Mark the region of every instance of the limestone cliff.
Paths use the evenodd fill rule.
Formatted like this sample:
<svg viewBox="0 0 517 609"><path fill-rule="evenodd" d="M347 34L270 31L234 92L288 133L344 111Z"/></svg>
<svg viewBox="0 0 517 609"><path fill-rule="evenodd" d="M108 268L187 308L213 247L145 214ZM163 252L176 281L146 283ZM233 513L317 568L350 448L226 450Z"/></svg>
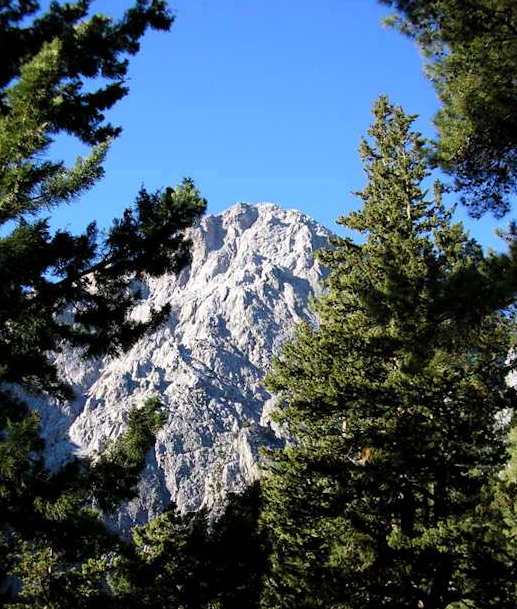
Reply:
<svg viewBox="0 0 517 609"><path fill-rule="evenodd" d="M150 307L171 303L171 314L167 323L140 341L128 352L119 357L84 363L78 355L71 351L59 356L59 365L63 375L75 388L77 399L69 405L48 405L42 400L34 401L34 406L41 413L49 464L56 465L72 452L97 452L124 430L127 411L150 395L159 395L168 409L168 421L158 435L154 450L150 451L140 485L140 496L122 509L114 518L113 525L123 530L135 522L143 522L157 513L172 499L182 511L218 505L226 493L240 489L257 475L258 448L278 442L266 416L272 399L261 383L274 354L299 320L310 319L309 299L321 286L323 270L314 259L314 251L328 244L329 232L302 213L268 204L250 205L240 204L219 215L206 216L193 232L193 263L177 277L165 275L144 285L142 302L133 314L145 317Z"/></svg>

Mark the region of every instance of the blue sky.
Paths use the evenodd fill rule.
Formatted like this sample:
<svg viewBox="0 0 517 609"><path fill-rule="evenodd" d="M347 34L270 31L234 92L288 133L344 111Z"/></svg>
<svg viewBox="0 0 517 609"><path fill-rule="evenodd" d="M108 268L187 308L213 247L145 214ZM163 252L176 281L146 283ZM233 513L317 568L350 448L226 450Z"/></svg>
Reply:
<svg viewBox="0 0 517 609"><path fill-rule="evenodd" d="M129 94L110 114L110 120L125 127L122 135L113 145L106 164L106 177L89 194L54 215L54 223L79 231L92 218L104 227L131 202L142 183L150 190L179 182L183 176L192 176L209 203L209 212L216 213L239 201L253 202L272 201L286 208L298 208L334 230L336 218L359 204L350 192L360 189L364 182L357 147L371 120L371 106L379 94L386 94L409 112L419 114L417 127L429 137L432 133L432 115L438 106L435 93L423 74L421 57L413 43L380 23L388 11L374 0L175 0L170 3L177 17L171 33L149 33L143 41L141 53L131 60ZM473 235L487 245L501 247L493 235L494 222L487 216L481 222L466 221ZM129 4L121 0L96 0L94 10L117 15ZM69 158L79 149L72 141L61 139L52 151Z"/></svg>

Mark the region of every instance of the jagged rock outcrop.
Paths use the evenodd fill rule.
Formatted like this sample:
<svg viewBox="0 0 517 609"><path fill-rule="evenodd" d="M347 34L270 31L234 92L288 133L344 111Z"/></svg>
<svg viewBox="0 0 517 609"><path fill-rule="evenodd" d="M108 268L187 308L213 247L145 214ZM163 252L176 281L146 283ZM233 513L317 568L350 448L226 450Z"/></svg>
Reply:
<svg viewBox="0 0 517 609"><path fill-rule="evenodd" d="M226 493L240 489L256 477L258 448L279 442L267 419L272 399L261 383L272 357L298 321L311 318L309 299L320 287L324 271L314 259L314 251L328 244L329 232L300 212L282 209L272 204L248 205L240 204L219 215L206 216L193 232L193 263L178 276L165 276L149 281L135 315L146 317L150 306L172 305L169 321L120 357L85 363L75 352L59 355L61 373L74 387L77 397L72 404L51 406L37 399L32 404L41 413L49 465L54 467L74 451L98 451L124 430L127 411L150 395L159 395L168 410L168 421L158 435L154 450L150 451L140 485L140 496L117 513L112 525L122 530L134 523L146 521L172 500L183 511L220 504Z"/></svg>

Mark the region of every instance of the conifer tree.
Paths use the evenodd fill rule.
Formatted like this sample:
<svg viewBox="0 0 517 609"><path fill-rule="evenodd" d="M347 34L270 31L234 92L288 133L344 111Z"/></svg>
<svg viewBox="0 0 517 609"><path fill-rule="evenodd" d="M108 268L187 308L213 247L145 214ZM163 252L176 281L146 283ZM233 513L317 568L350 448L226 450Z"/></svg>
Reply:
<svg viewBox="0 0 517 609"><path fill-rule="evenodd" d="M263 534L258 529L258 519L260 511L260 487L255 483L240 495L231 495L223 513L209 520L206 510L180 515L172 505L149 523L133 529L133 545L127 549L115 575L114 586L125 609L159 609L181 607L185 609L258 609L261 581L265 568L267 545Z"/></svg>
<svg viewBox="0 0 517 609"><path fill-rule="evenodd" d="M0 577L0 590L15 607L85 607L97 604L107 595L107 562L113 561L117 544L103 528L98 514L132 495L142 461L161 417L157 403L148 404L129 420L128 434L95 463L75 461L53 474L45 469L38 419L22 400L29 394L41 394L64 400L72 398L71 390L60 379L54 362L56 353L66 347L77 347L86 357L120 352L167 317L168 307L152 311L146 321L131 319L130 312L140 296L137 286L148 276L178 271L188 262L190 243L184 232L204 211L206 204L189 178L177 187L151 193L142 188L135 201L103 236L92 223L79 236L62 229L51 230L48 216L56 206L72 202L103 176L103 161L113 139L121 129L105 121L105 113L128 92L126 81L128 57L138 52L140 39L147 29L168 30L173 20L163 0L137 0L117 22L102 14L92 14L89 0L66 3L51 2L44 13L35 0L0 1L0 286ZM59 134L72 135L88 147L89 152L70 166L52 157L50 145ZM2 577L9 572L19 578L9 589Z"/></svg>
<svg viewBox="0 0 517 609"><path fill-rule="evenodd" d="M105 528L101 517L134 496L147 451L154 443L156 433L164 423L164 413L158 398L149 398L142 406L129 412L126 432L115 441L97 459L73 459L57 473L49 474L41 460L34 464L35 470L31 478L27 477L30 487L16 489L8 484L13 481L5 478L0 489L5 502L0 515L4 520L4 552L11 580L5 591L7 605L18 608L86 608L102 606L115 608L121 606L112 582L117 575L127 544L117 535ZM3 463L17 457L15 446L7 442L0 445L0 457ZM26 466L26 462L22 460L18 467Z"/></svg>
<svg viewBox="0 0 517 609"><path fill-rule="evenodd" d="M513 607L515 600L507 579L509 564L505 556L486 547L492 530L479 513L487 489L505 462L505 436L499 413L515 406L515 392L506 386L507 358L512 339L513 318L509 311L495 312L492 297L499 287L491 282L498 265L510 264L509 258L488 255L455 223L441 201L441 185L435 184L432 198L422 184L430 177L423 138L411 130L413 118L381 97L375 106L375 121L360 149L367 178L366 187L359 194L363 207L340 219L341 225L360 233L363 239L339 238L320 257L329 269L325 295L315 302L318 326L302 325L274 363L267 383L280 399L276 416L292 437L285 450L271 452L264 483L265 507L262 519L271 536L273 548L263 601L263 608L330 609L485 607ZM479 606L482 572L493 580Z"/></svg>
<svg viewBox="0 0 517 609"><path fill-rule="evenodd" d="M435 118L439 137L433 153L434 160L448 173L453 176L456 189L461 192L463 201L473 215L479 216L488 210L500 217L509 211L512 197L517 191L517 83L517 3L513 0L393 0L380 0L385 4L396 7L398 14L391 22L396 24L402 32L415 39L426 57L426 71L439 96L442 106Z"/></svg>

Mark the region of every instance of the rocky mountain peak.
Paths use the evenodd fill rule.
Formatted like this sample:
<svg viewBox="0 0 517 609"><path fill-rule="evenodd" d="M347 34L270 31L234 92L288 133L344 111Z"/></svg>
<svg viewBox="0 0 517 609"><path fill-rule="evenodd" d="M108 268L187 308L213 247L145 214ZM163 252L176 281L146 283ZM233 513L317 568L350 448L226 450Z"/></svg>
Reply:
<svg viewBox="0 0 517 609"><path fill-rule="evenodd" d="M141 340L129 351L119 357L86 362L72 351L59 355L61 374L74 386L77 396L73 404L61 405L34 400L34 408L40 412L46 439L49 465L56 465L73 452L99 451L124 430L128 410L151 395L159 395L168 410L168 421L158 435L154 450L150 451L140 485L140 496L122 509L111 523L122 531L132 524L146 521L173 500L183 512L220 504L227 492L239 490L257 476L258 448L278 442L268 420L271 399L262 382L272 357L299 321L312 319L308 301L320 288L324 271L314 259L314 251L328 244L330 232L299 211L283 209L271 203L251 205L241 203L220 214L206 216L192 232L192 263L177 276L166 275L149 280L142 291L142 301L134 312L135 316L146 316L150 307L170 303L171 313L168 322Z"/></svg>

